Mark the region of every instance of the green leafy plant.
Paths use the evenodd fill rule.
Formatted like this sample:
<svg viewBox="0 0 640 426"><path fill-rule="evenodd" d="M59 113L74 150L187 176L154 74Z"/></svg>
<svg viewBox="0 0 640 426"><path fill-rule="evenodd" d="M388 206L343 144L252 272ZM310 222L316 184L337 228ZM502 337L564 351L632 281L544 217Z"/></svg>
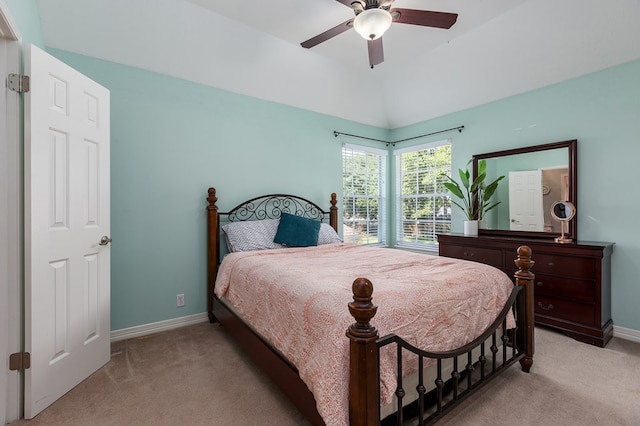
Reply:
<svg viewBox="0 0 640 426"><path fill-rule="evenodd" d="M485 214L501 203L499 201L492 204L490 200L497 188L499 181L505 177L501 176L488 184L485 183L486 177L486 160L478 160L478 174L475 180L471 181L471 177L468 166L473 160L470 160L467 164L467 170L458 169L461 185L448 175L442 174L448 181L443 184L451 194L460 199L460 203L452 199L452 203L459 207L465 213L467 220L483 220Z"/></svg>

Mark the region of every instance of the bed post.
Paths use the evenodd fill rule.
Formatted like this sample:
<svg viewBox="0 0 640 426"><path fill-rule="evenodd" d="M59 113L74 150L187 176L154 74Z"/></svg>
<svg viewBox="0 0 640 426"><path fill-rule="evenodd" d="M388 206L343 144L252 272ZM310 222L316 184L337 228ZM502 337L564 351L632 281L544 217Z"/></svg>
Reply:
<svg viewBox="0 0 640 426"><path fill-rule="evenodd" d="M331 201L330 214L330 225L333 227L336 232L338 232L338 209L336 205L337 203L337 197L336 193L332 193L330 203Z"/></svg>
<svg viewBox="0 0 640 426"><path fill-rule="evenodd" d="M515 274L516 284L524 287L518 296L517 304L518 308L518 328L517 343L519 347L524 348L525 355L520 361L522 370L528 373L533 363L534 347L534 275L530 270L535 262L531 260L531 249L527 246L520 246L517 251L518 258L514 261L519 270Z"/></svg>
<svg viewBox="0 0 640 426"><path fill-rule="evenodd" d="M219 237L218 208L215 203L217 202L216 191L214 187L208 188L207 207L207 305L208 315L210 322L215 322L215 317L213 313L213 304L214 286L216 277L219 258Z"/></svg>
<svg viewBox="0 0 640 426"><path fill-rule="evenodd" d="M379 336L376 328L369 323L376 313L378 307L372 303L373 284L366 278L357 278L353 283L352 288L354 301L348 304L349 310L356 321L348 329L346 334L350 341L349 404L349 421L352 426L366 426L377 425L379 421L379 391L378 368L378 350L376 342Z"/></svg>

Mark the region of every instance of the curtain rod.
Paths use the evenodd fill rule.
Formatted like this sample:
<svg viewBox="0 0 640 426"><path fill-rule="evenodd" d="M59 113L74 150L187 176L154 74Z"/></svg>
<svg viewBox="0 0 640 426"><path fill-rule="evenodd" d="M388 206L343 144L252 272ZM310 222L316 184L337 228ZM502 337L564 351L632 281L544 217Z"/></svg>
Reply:
<svg viewBox="0 0 640 426"><path fill-rule="evenodd" d="M443 130L421 135L403 139L393 142L386 141L378 139L357 135L335 131L334 129L334 137L339 137L337 136L342 135L364 139L384 143L388 146L390 145L394 146L399 143L415 139L447 132L451 131L456 130L461 133L465 126L463 125L461 126L455 127Z"/></svg>

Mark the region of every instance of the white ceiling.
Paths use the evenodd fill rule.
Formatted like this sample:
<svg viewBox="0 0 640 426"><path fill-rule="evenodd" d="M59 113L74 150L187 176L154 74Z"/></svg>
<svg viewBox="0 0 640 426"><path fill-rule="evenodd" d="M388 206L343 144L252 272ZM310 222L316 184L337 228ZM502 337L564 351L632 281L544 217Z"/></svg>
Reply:
<svg viewBox="0 0 640 426"><path fill-rule="evenodd" d="M385 128L397 128L558 82L640 58L640 0L395 0L394 7L459 13L458 21L451 29L445 30L395 23L383 37L385 61L373 69L368 66L366 42L352 29L311 49L301 48L300 43L353 17L351 9L334 0L37 0L45 45L132 66L251 96Z"/></svg>

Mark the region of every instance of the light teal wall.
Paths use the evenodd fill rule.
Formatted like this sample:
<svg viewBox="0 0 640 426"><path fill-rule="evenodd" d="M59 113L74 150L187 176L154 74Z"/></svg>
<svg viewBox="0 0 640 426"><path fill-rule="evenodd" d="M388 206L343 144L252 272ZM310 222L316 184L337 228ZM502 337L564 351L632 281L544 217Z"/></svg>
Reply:
<svg viewBox="0 0 640 426"><path fill-rule="evenodd" d="M578 235L581 240L616 242L612 259L612 308L614 325L640 331L640 317L637 306L640 301L640 286L637 278L640 274L640 229L637 224L637 216L640 211L640 198L637 194L637 165L640 155L640 60L630 63L534 91L403 128L394 130L392 136L395 140L461 125L466 126L462 133L450 133L453 145L453 169L464 167L471 155L525 146L574 139L578 139ZM453 230L461 233L463 217L457 208L453 210ZM435 135L432 140L443 138Z"/></svg>
<svg viewBox="0 0 640 426"><path fill-rule="evenodd" d="M220 211L226 211L248 198L266 193L281 192L303 194L319 205L329 207L330 192L341 192L341 141L333 136L333 130L385 139L388 131L241 95L50 48L50 53L111 90L111 167L112 273L112 329L115 330L206 311L205 214L207 187L216 186ZM185 293L186 306L176 308L176 296Z"/></svg>
<svg viewBox="0 0 640 426"><path fill-rule="evenodd" d="M30 43L44 49L44 44L40 24L38 8L35 0L5 0L6 3L18 27L21 34L23 44L25 45Z"/></svg>

